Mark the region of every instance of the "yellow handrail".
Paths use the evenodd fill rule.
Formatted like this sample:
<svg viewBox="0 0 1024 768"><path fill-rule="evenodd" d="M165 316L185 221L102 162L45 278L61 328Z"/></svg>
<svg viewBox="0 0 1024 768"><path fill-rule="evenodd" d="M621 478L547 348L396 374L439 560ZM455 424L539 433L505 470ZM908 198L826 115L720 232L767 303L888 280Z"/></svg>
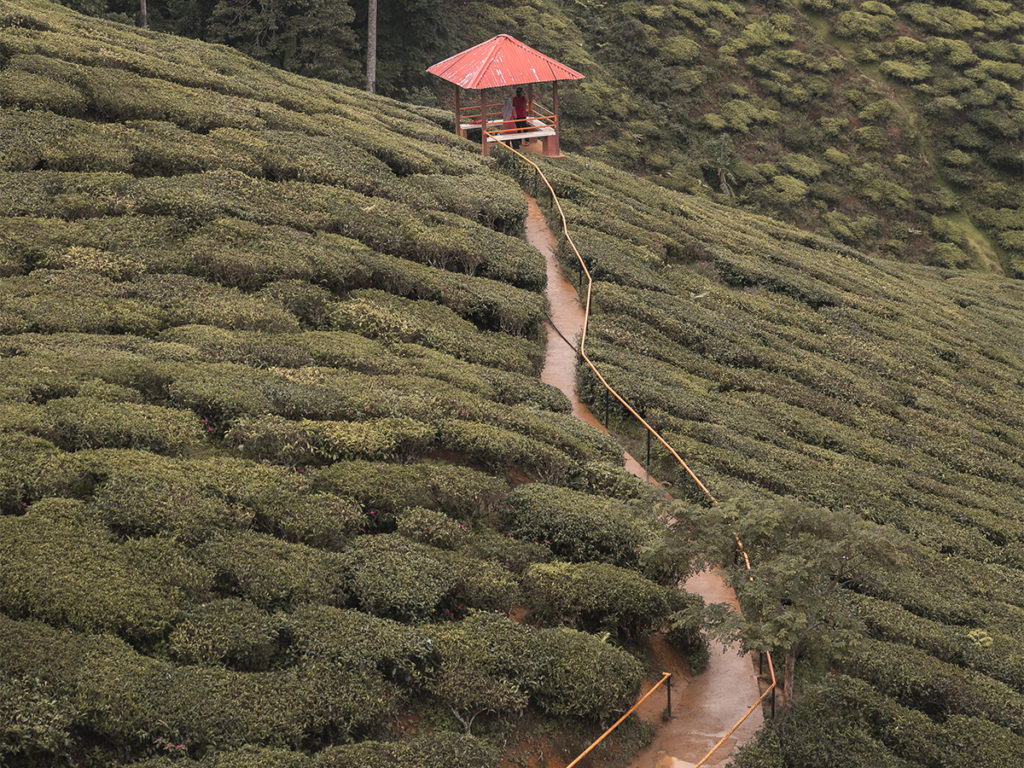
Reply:
<svg viewBox="0 0 1024 768"><path fill-rule="evenodd" d="M612 732L650 696L654 693L655 690L670 678L672 673L664 672L662 678L610 727L579 755L570 763L565 768L574 768L580 761Z"/></svg>
<svg viewBox="0 0 1024 768"><path fill-rule="evenodd" d="M654 437L666 448L714 505L719 503L676 451L606 380L586 353L585 344L588 330L593 282L591 275L568 230L566 216L552 185L538 165L523 154L501 140L495 141L533 167L549 191L559 214L563 233L587 278L587 286L583 325L579 349L579 354L603 386ZM700 768L778 686L770 653L766 652L770 675L771 683L747 711L694 767ZM565 768L572 768L636 709L642 701L653 692L653 688L648 693L570 764ZM737 533L732 532L748 572L751 570L750 560ZM667 679L671 673L666 674L655 688ZM751 574L747 576L752 582L755 578Z"/></svg>

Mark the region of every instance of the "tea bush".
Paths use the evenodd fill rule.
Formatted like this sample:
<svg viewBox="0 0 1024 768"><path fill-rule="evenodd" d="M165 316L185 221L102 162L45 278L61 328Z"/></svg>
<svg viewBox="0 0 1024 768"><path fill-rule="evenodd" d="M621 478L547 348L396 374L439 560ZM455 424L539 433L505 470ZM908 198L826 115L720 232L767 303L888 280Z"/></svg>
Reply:
<svg viewBox="0 0 1024 768"><path fill-rule="evenodd" d="M465 523L459 523L447 517L444 513L419 507L410 507L402 513L397 524L397 533L414 541L443 549L455 549L465 543L470 533Z"/></svg>
<svg viewBox="0 0 1024 768"><path fill-rule="evenodd" d="M430 641L427 635L421 631L389 619L379 618L355 611L320 605L303 605L280 620L291 636L287 651L292 661L300 664L305 660L314 660L348 667L374 671L384 679L406 687L417 685L432 652Z"/></svg>
<svg viewBox="0 0 1024 768"><path fill-rule="evenodd" d="M533 483L516 489L507 498L504 511L511 533L518 538L545 543L557 555L579 562L599 560L619 565L636 565L640 551L653 533L653 521L644 521L639 511L621 503L569 489Z"/></svg>
<svg viewBox="0 0 1024 768"><path fill-rule="evenodd" d="M353 292L347 301L338 303L332 315L332 327L337 330L344 330L387 342L416 342L467 361L515 372L535 370L540 360L539 350L534 345L496 333L480 331L449 309L428 301L416 301L392 296L378 291L365 290Z"/></svg>
<svg viewBox="0 0 1024 768"><path fill-rule="evenodd" d="M539 631L539 644L549 660L543 668L541 678L533 693L539 707L552 715L575 717L592 720L602 720L629 707L644 675L641 664L626 652L585 633L565 628L552 628Z"/></svg>
<svg viewBox="0 0 1024 768"><path fill-rule="evenodd" d="M420 454L433 443L435 434L432 426L406 418L375 419L364 422L318 421L309 420L292 421L276 416L242 417L235 419L224 438L247 457L270 460L285 464L313 465L326 464L345 459L384 459L400 456L406 457Z"/></svg>
<svg viewBox="0 0 1024 768"><path fill-rule="evenodd" d="M168 650L171 657L179 663L212 666L221 665L241 671L259 671L268 669L281 649L283 623L280 619L260 610L252 603L234 597L198 605L190 609L179 624L175 627L168 640Z"/></svg>
<svg viewBox="0 0 1024 768"><path fill-rule="evenodd" d="M196 560L213 573L216 592L224 597L239 596L266 610L276 609L309 602L328 604L344 604L348 592L345 561L340 554L316 549L300 544L284 542L269 535L248 531L220 535L206 542L195 550Z"/></svg>
<svg viewBox="0 0 1024 768"><path fill-rule="evenodd" d="M532 565L526 572L524 588L527 596L531 616L547 623L564 624L591 632L605 631L614 633L622 639L643 637L651 631L659 629L670 613L672 588L662 587L646 579L636 572L604 563L578 563L553 562Z"/></svg>
<svg viewBox="0 0 1024 768"><path fill-rule="evenodd" d="M575 462L569 455L562 451L527 435L500 427L451 419L438 423L437 442L438 446L465 456L484 467L493 471L502 471L514 467L533 474L542 479L554 481L570 476L574 472Z"/></svg>
<svg viewBox="0 0 1024 768"><path fill-rule="evenodd" d="M153 547L114 543L104 529L92 521L63 520L32 513L46 501L32 506L24 517L0 517L4 566L0 581L0 603L9 616L37 618L85 632L112 632L138 643L150 643L163 638L180 618L189 600L203 594L210 586L209 574L192 564L182 548L169 540L156 544L164 551L158 561L148 562L143 558Z"/></svg>
<svg viewBox="0 0 1024 768"><path fill-rule="evenodd" d="M399 464L352 461L335 463L312 475L312 486L354 499L366 509L375 513L396 514L408 507L421 507L438 510L455 519L474 518L488 514L507 493L507 482L466 467L431 461L418 461L406 464Z"/></svg>
<svg viewBox="0 0 1024 768"><path fill-rule="evenodd" d="M441 605L456 589L457 577L442 559L434 556L435 549L389 534L358 537L344 556L352 591L361 609L373 614L403 620L420 620L435 615Z"/></svg>

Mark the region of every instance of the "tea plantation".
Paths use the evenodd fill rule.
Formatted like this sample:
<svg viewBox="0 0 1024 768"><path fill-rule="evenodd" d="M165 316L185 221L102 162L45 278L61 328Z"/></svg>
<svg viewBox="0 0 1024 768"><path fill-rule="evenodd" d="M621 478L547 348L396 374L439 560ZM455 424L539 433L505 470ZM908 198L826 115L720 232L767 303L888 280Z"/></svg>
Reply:
<svg viewBox="0 0 1024 768"><path fill-rule="evenodd" d="M1024 751L1024 441L1021 283L981 273L899 264L792 226L670 191L589 159L545 163L597 282L589 350L609 377L687 457L723 503L709 508L657 451L654 470L681 499L668 510L647 486L621 470L621 444L573 419L565 396L540 382L545 315L543 258L518 237L536 179L508 155L482 161L478 147L453 136L449 116L261 65L233 50L93 20L42 0L14 0L0 6L0 759L4 765L287 766L516 766L552 753L569 759L634 700L649 666L642 640L663 625L697 666L705 631L774 652L796 675L793 704L737 760L741 766L1010 766ZM744 538L758 581L735 577L745 621L672 587L697 561L732 562L732 529ZM600 759L622 761L649 733L633 724ZM612 409L612 431L638 455L638 432ZM599 412L604 397L581 371L581 391ZM679 523L673 536L657 520L667 510Z"/></svg>
<svg viewBox="0 0 1024 768"><path fill-rule="evenodd" d="M799 694L788 711L737 759L737 766L1002 766L1015 764L1024 752L1024 370L1024 285L1017 281L974 273L894 264L776 222L661 190L603 165L571 158L544 164L595 282L587 349L612 384L677 448L721 502L714 509L657 443L654 474L672 482L679 502L672 513L721 562L733 561L732 531L738 532L753 563L754 583L739 566L731 577L746 612L745 621L713 609L704 613L714 635L741 638L748 647L774 651L780 678L788 661ZM587 368L580 368L579 383L595 412L602 413L606 395ZM642 438L634 420L613 406L610 426L627 443ZM560 250L566 270L578 269L565 243Z"/></svg>
<svg viewBox="0 0 1024 768"><path fill-rule="evenodd" d="M647 670L645 636L700 601L674 589L651 491L621 469L621 447L572 417L567 399L536 376L544 354L544 258L518 237L527 208L518 185L442 124L444 116L256 64L235 51L88 19L55 5L29 0L0 6L0 763L6 765L392 766L485 767L546 752L570 757L634 700ZM627 755L647 733L634 724L617 743ZM692 631L679 644L700 654L701 638Z"/></svg>

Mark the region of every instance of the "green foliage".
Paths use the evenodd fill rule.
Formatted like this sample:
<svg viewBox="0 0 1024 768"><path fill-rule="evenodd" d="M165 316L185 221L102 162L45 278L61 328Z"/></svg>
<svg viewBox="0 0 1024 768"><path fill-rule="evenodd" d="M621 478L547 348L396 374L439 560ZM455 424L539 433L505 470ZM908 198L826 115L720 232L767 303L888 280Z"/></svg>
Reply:
<svg viewBox="0 0 1024 768"><path fill-rule="evenodd" d="M461 621L431 625L423 628L431 639L438 659L427 684L428 691L448 706L469 734L476 717L486 712L499 715L514 714L525 708L530 692L536 688L544 672L543 663L537 652L537 632L500 615L489 613L473 613Z"/></svg>
<svg viewBox="0 0 1024 768"><path fill-rule="evenodd" d="M489 511L507 494L507 485L504 481L465 467L437 462L423 461L402 464L376 463L355 461L335 463L313 476L314 486L355 499L372 514L396 514L408 507L423 507L441 511L455 519L479 517Z"/></svg>
<svg viewBox="0 0 1024 768"><path fill-rule="evenodd" d="M244 417L235 421L225 437L245 455L295 465L332 463L339 460L356 458L379 459L415 455L431 444L434 432L430 426L411 419L389 418L358 422L326 422L307 420L295 422L278 417L267 416L254 418Z"/></svg>
<svg viewBox="0 0 1024 768"><path fill-rule="evenodd" d="M548 545L555 554L579 562L599 560L619 565L636 565L642 549L653 533L653 522L644 520L639 511L625 504L569 489L534 483L518 487L507 497L505 511L510 533L518 538Z"/></svg>
<svg viewBox="0 0 1024 768"><path fill-rule="evenodd" d="M348 0L333 0L327 3L300 2L285 6L267 6L256 9L246 4L225 0L214 7L207 22L207 37L210 41L232 45L255 58L304 75L351 83L358 79L358 69L355 65L354 56L357 47L354 34L348 25L355 17Z"/></svg>
<svg viewBox="0 0 1024 768"><path fill-rule="evenodd" d="M578 717L588 719L604 719L629 707L640 684L643 674L642 667L638 661L623 651L590 635L565 628L552 628L539 631L539 642L550 659L534 695L540 708L553 715Z"/></svg>
<svg viewBox="0 0 1024 768"><path fill-rule="evenodd" d="M436 614L442 602L451 596L456 586L456 578L441 559L433 556L434 549L393 535L376 535L356 539L344 556L352 591L361 609L377 615L407 620L420 620Z"/></svg>
<svg viewBox="0 0 1024 768"><path fill-rule="evenodd" d="M0 745L0 755L13 761L22 760L42 760L55 759L70 740L69 730L74 718L74 709L70 701L54 692L51 686L37 678L21 677L6 679L0 683L0 729L4 735Z"/></svg>
<svg viewBox="0 0 1024 768"><path fill-rule="evenodd" d="M495 748L486 740L479 740L471 736L441 731L437 731L400 742L380 742L366 741L351 745L329 747L317 754L315 768L389 768L407 765L416 765L425 768L485 768L494 764L497 757Z"/></svg>
<svg viewBox="0 0 1024 768"><path fill-rule="evenodd" d="M510 610L518 593L518 585L512 574L497 564L453 552L449 552L393 534L380 534L357 538L345 553L345 566L352 592L360 607L368 612L401 620L421 620L440 614L451 616L467 608Z"/></svg>
<svg viewBox="0 0 1024 768"><path fill-rule="evenodd" d="M193 564L179 545L166 540L114 542L99 524L79 517L85 510L67 507L58 500L47 500L33 505L25 516L0 518L3 560L5 564L0 580L0 604L9 616L38 618L85 632L112 632L139 643L151 643L164 637L181 617L186 603L210 589L210 574Z"/></svg>
<svg viewBox="0 0 1024 768"><path fill-rule="evenodd" d="M591 632L608 631L624 639L644 636L653 630L658 630L668 616L674 589L662 587L644 578L634 571L603 563L576 563L553 562L532 565L526 572L525 585L531 616L547 623L564 624Z"/></svg>
<svg viewBox="0 0 1024 768"><path fill-rule="evenodd" d="M443 549L455 549L466 542L469 532L467 525L450 519L444 513L419 507L411 507L402 512L397 524L397 533L414 541Z"/></svg>
<svg viewBox="0 0 1024 768"><path fill-rule="evenodd" d="M198 605L191 609L170 635L168 642L170 656L181 664L222 665L241 671L258 671L267 669L280 648L282 624L278 619L258 609L251 603L234 597Z"/></svg>
<svg viewBox="0 0 1024 768"><path fill-rule="evenodd" d="M332 328L346 330L386 342L415 342L468 361L512 371L532 370L539 357L533 345L492 332L482 332L447 308L428 301L414 301L371 290L353 292L347 301L337 304L332 317Z"/></svg>
<svg viewBox="0 0 1024 768"><path fill-rule="evenodd" d="M279 540L269 535L246 531L239 533L222 535L203 544L196 552L197 560L214 573L216 591L225 596L240 596L266 610L276 609L308 602L338 604L344 602L347 592L345 561L341 555Z"/></svg>

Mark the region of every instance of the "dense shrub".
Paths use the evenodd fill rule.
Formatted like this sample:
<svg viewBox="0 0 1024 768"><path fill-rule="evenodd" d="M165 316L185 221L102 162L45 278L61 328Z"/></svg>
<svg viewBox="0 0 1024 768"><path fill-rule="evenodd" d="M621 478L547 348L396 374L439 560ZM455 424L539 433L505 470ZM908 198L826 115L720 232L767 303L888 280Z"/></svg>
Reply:
<svg viewBox="0 0 1024 768"><path fill-rule="evenodd" d="M574 466L573 460L565 453L532 437L500 427L452 419L438 423L437 444L441 447L465 456L471 460L493 471L507 471L514 468L519 468L546 480L556 481L571 474Z"/></svg>
<svg viewBox="0 0 1024 768"><path fill-rule="evenodd" d="M500 615L491 613L473 613L461 621L424 626L423 631L430 637L437 655L436 667L432 669L427 681L427 690L451 708L468 733L476 716L485 712L496 714L513 714L523 709L527 704L529 693L536 688L543 673L544 657L538 653L537 632Z"/></svg>
<svg viewBox="0 0 1024 768"><path fill-rule="evenodd" d="M457 579L445 562L432 554L438 550L389 534L358 537L344 554L345 563L352 592L360 608L370 613L402 620L423 619L436 614L442 604L455 590Z"/></svg>
<svg viewBox="0 0 1024 768"><path fill-rule="evenodd" d="M607 718L628 708L634 699L643 675L643 668L639 662L627 653L590 635L565 628L552 628L539 631L539 646L549 659L542 671L539 683L534 690L534 697L539 707L552 715L577 717L594 720Z"/></svg>
<svg viewBox="0 0 1024 768"><path fill-rule="evenodd" d="M347 592L344 561L340 554L315 549L299 544L288 543L267 535L247 531L233 534L225 534L210 540L196 550L197 559L214 573L216 590L224 596L240 596L267 610L310 602L329 604L343 604Z"/></svg>
<svg viewBox="0 0 1024 768"><path fill-rule="evenodd" d="M393 296L377 291L354 291L347 301L337 304L331 321L335 329L351 331L387 342L415 342L438 350L458 358L514 372L533 371L540 360L539 349L530 343L491 332L479 331L476 327L447 308L428 301L417 301Z"/></svg>
<svg viewBox="0 0 1024 768"><path fill-rule="evenodd" d="M71 740L70 729L75 713L73 705L68 698L57 693L51 685L36 678L26 676L10 678L6 677L0 684L0 730L4 735L0 743L0 756L15 763L19 761L44 761L55 760Z"/></svg>
<svg viewBox="0 0 1024 768"><path fill-rule="evenodd" d="M519 487L507 497L505 510L510 532L516 537L548 545L554 553L577 562L599 560L620 565L636 564L641 550L653 531L653 523L642 519L639 511L623 503L569 489L534 483Z"/></svg>
<svg viewBox="0 0 1024 768"><path fill-rule="evenodd" d="M441 511L455 519L476 518L488 512L507 494L507 482L469 468L437 462L420 461L407 464L399 464L353 461L336 463L314 474L312 480L314 486L357 500L366 510L376 513L395 514L408 507L418 506Z"/></svg>
<svg viewBox="0 0 1024 768"><path fill-rule="evenodd" d="M292 421L276 416L242 417L234 421L224 438L247 457L270 460L290 465L325 464L345 459L386 459L398 456L406 457L421 454L434 440L434 431L430 425L407 418L387 418L356 422L300 420Z"/></svg>
<svg viewBox="0 0 1024 768"><path fill-rule="evenodd" d="M290 636L289 656L295 661L314 660L354 668L375 670L385 679L407 687L416 685L431 652L430 642L426 634L390 619L380 618L356 611L320 605L304 605L280 620Z"/></svg>
<svg viewBox="0 0 1024 768"><path fill-rule="evenodd" d="M576 563L553 562L531 565L525 573L525 587L531 616L547 623L564 624L591 632L604 631L613 632L623 638L642 636L653 630L658 630L669 615L674 589L663 587L646 579L634 571L603 563Z"/></svg>
<svg viewBox="0 0 1024 768"><path fill-rule="evenodd" d="M170 541L116 543L97 522L82 519L82 509L68 509L58 500L47 500L32 506L26 516L0 518L4 567L0 577L0 602L7 615L38 618L86 632L109 631L141 644L157 641L169 632L190 600L202 594L210 587L210 575L194 565L181 547ZM64 510L48 510L56 505Z"/></svg>
<svg viewBox="0 0 1024 768"><path fill-rule="evenodd" d="M260 610L253 603L235 598L227 598L192 607L168 638L168 649L171 657L182 664L221 665L241 671L257 671L267 669L280 649L283 624L280 619Z"/></svg>
<svg viewBox="0 0 1024 768"><path fill-rule="evenodd" d="M468 735L439 731L414 737L406 741L386 743L367 741L352 745L328 747L316 755L314 768L400 768L404 766L415 765L424 768L486 768L494 764L498 757L496 750L489 741L476 739Z"/></svg>
<svg viewBox="0 0 1024 768"><path fill-rule="evenodd" d="M425 544L443 549L455 549L466 542L470 533L467 525L453 520L441 512L418 507L411 507L402 512L397 524L397 532L406 538Z"/></svg>

